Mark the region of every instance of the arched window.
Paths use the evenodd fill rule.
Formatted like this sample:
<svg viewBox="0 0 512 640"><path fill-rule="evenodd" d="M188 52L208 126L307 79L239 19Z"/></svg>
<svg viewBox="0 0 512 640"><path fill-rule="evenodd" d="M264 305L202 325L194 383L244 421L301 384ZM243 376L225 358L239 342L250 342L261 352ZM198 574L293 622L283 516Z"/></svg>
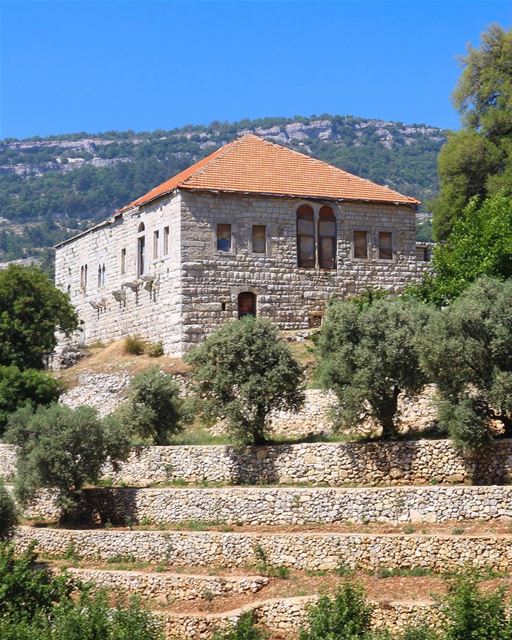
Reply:
<svg viewBox="0 0 512 640"><path fill-rule="evenodd" d="M238 295L238 319L248 316L256 316L256 295L251 292L243 292Z"/></svg>
<svg viewBox="0 0 512 640"><path fill-rule="evenodd" d="M105 268L105 264L102 265L102 269L101 280L102 286L105 286L105 273L106 269Z"/></svg>
<svg viewBox="0 0 512 640"><path fill-rule="evenodd" d="M336 269L336 219L332 208L328 206L322 206L319 213L318 226L318 242L319 264L320 268L325 269Z"/></svg>
<svg viewBox="0 0 512 640"><path fill-rule="evenodd" d="M145 230L145 226L143 222L141 222L138 227L138 233L144 232Z"/></svg>
<svg viewBox="0 0 512 640"><path fill-rule="evenodd" d="M311 206L307 205L301 205L297 210L297 244L298 266L306 268L315 268L315 235L314 212Z"/></svg>
<svg viewBox="0 0 512 640"><path fill-rule="evenodd" d="M97 284L99 289L102 285L102 273L101 266L102 265L98 266L98 282Z"/></svg>

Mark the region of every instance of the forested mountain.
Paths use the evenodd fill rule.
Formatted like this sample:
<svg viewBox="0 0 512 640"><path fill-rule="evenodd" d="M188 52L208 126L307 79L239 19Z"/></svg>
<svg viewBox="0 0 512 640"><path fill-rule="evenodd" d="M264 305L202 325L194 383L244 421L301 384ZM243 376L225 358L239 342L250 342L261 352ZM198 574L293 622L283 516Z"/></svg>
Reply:
<svg viewBox="0 0 512 640"><path fill-rule="evenodd" d="M250 132L324 160L346 170L425 201L437 192L436 159L447 132L434 127L343 116L322 115L318 117L269 118L228 123L214 122L207 126L187 126L169 131L161 130L145 133L115 131L92 135L84 133L19 140L5 139L0 141L0 261L45 253L46 248L109 215L116 209L243 133Z"/></svg>

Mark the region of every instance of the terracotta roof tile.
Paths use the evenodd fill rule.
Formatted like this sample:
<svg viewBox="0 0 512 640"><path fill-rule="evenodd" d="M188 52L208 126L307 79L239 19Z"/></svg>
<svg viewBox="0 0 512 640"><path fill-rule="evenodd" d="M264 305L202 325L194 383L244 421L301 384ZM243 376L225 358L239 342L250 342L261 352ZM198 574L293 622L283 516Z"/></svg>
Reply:
<svg viewBox="0 0 512 640"><path fill-rule="evenodd" d="M381 186L308 156L262 139L252 134L248 134L224 146L126 206L121 211L145 204L176 189L255 193L272 195L396 203L414 205L419 204L418 200L401 194L387 187Z"/></svg>

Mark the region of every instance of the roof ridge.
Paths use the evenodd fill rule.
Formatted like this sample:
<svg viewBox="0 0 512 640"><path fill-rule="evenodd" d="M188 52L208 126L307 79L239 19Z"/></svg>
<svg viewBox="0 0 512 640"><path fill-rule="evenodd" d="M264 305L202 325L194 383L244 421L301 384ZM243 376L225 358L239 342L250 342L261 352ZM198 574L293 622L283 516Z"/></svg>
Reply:
<svg viewBox="0 0 512 640"><path fill-rule="evenodd" d="M233 151L233 150L243 139L252 134L245 134L226 144L221 146L204 159L209 158L211 159L209 160L192 172L185 178L178 183L178 187L184 185L189 180L198 174L203 172L224 157Z"/></svg>

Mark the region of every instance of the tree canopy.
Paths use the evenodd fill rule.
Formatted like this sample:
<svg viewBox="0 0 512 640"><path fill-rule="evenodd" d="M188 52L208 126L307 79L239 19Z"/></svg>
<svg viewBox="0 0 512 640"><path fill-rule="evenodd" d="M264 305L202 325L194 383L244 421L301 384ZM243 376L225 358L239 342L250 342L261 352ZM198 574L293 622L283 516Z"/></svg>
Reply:
<svg viewBox="0 0 512 640"><path fill-rule="evenodd" d="M186 357L194 367L193 378L198 395L205 400L204 409L207 416L214 418L227 418L231 431L243 442L257 445L265 443L268 418L271 410L298 410L304 402L303 384L304 374L299 364L293 357L287 344L279 338L276 327L265 319L248 317L222 326Z"/></svg>
<svg viewBox="0 0 512 640"><path fill-rule="evenodd" d="M432 302L439 306L445 305L459 295L477 278L484 275L501 278L512 278L512 198L502 191L482 202L475 198L467 205L462 214L455 222L449 238L446 242L435 247L433 253L433 274L426 275L421 283L410 287L409 291L425 301Z"/></svg>
<svg viewBox="0 0 512 640"><path fill-rule="evenodd" d="M441 424L461 448L474 450L487 444L496 430L491 430L493 423L501 426L504 435L512 437L512 280L502 281L483 277L470 286L465 292L444 309L434 314L420 337L419 346L422 367L436 385L442 401L439 415Z"/></svg>
<svg viewBox="0 0 512 640"><path fill-rule="evenodd" d="M512 30L507 31L497 25L492 25L482 36L481 46L477 49L470 46L467 55L461 59L463 70L453 96L454 105L462 116L463 129L451 135L439 154L438 167L440 182L440 194L434 205L434 232L436 239L443 240L449 236L454 224L472 197L486 198L503 188L512 194Z"/></svg>
<svg viewBox="0 0 512 640"><path fill-rule="evenodd" d="M78 317L67 296L55 287L46 274L36 267L25 267L11 264L7 269L0 270L0 365L14 365L22 369L43 367L45 357L52 352L57 342L56 331L61 331L68 335L78 327Z"/></svg>
<svg viewBox="0 0 512 640"><path fill-rule="evenodd" d="M325 320L317 340L317 349L319 358L318 375L324 386L334 391L338 401L335 411L335 422L338 428L351 428L362 422L366 417L371 417L381 425L383 438L396 436L399 419L397 414L399 393L404 392L415 396L426 384L426 377L420 368L416 339L428 320L430 314L427 307L412 300L393 299L388 296L376 295L366 295L349 301L334 300L329 304Z"/></svg>
<svg viewBox="0 0 512 640"><path fill-rule="evenodd" d="M74 409L56 403L47 407L39 407L34 411L28 406L20 409L10 417L5 437L6 442L17 445L19 449L17 464L16 494L23 503L31 499L40 488L57 489L57 502L63 511L63 520L70 515L78 504L82 487L86 482L93 483L98 481L102 467L108 459L114 465L128 456L129 444L126 435L117 421L110 418L100 419L94 408L84 405Z"/></svg>

